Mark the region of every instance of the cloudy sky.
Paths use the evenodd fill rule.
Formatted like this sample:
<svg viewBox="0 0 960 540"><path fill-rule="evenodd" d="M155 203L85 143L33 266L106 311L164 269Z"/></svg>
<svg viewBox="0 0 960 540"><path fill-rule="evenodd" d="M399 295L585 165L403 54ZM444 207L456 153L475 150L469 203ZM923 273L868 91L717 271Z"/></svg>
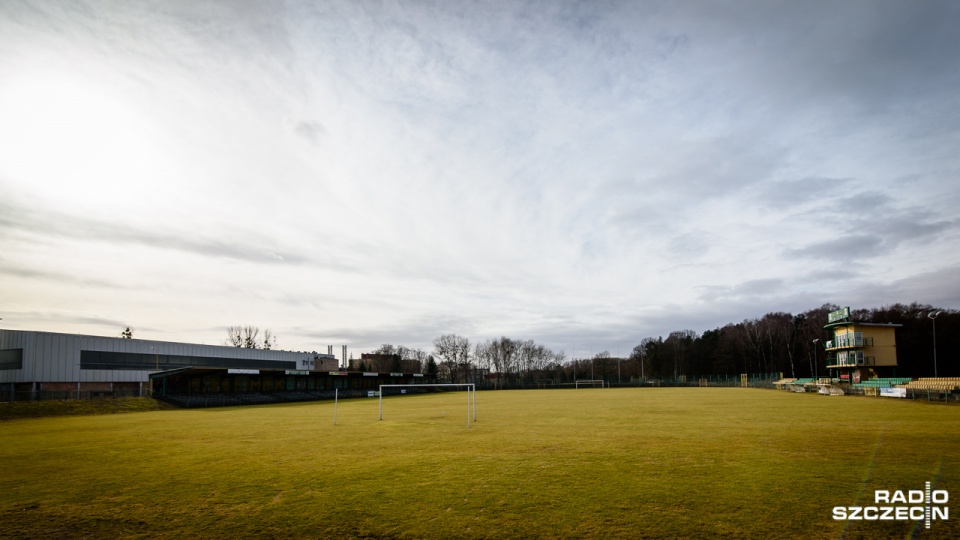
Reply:
<svg viewBox="0 0 960 540"><path fill-rule="evenodd" d="M625 354L643 338L689 328L699 332L773 311L799 312L828 302L860 309L913 301L960 309L960 3L949 1L740 2L464 1L4 1L0 3L0 311L2 328L116 335L129 324L138 338L222 344L228 325L249 324L272 328L282 349L325 351L328 344L360 353L386 342L427 348L442 333L458 333L476 341L504 335L536 341L578 357L604 350Z"/></svg>

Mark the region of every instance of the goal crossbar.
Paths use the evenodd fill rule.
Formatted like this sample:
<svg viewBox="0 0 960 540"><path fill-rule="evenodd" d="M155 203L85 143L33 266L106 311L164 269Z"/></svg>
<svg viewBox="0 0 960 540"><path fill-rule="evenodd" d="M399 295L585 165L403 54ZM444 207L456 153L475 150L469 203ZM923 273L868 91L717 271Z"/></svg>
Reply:
<svg viewBox="0 0 960 540"><path fill-rule="evenodd" d="M426 383L422 384L384 384L379 386L379 419L383 420L383 388L402 388L411 387L422 388L445 387L455 387L466 388L467 392L467 426L470 427L471 407L471 397L472 399L472 411L473 421L476 422L476 389L474 383L443 383L431 384Z"/></svg>

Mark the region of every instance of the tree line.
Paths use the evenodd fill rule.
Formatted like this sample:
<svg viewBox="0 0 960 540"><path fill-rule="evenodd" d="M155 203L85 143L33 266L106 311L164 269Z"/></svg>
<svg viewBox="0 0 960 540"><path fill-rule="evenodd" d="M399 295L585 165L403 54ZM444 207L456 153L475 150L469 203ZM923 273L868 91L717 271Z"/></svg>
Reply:
<svg viewBox="0 0 960 540"><path fill-rule="evenodd" d="M831 331L826 328L829 313L838 309L836 305L826 304L800 313L774 312L700 333L692 330L677 330L663 336L642 338L626 358L615 358L606 350L585 358L567 358L565 351L556 351L530 340L502 337L473 343L466 337L455 334L445 334L434 339L432 353L403 346L383 345L375 352L397 355L399 360L420 360L421 371L435 373L440 379L452 382L490 381L495 384L532 386L542 382L569 382L586 379L600 379L613 382L643 379L668 379L734 376L744 373L782 373L786 377L827 376L827 355L823 344L833 338ZM936 328L937 376L960 376L960 311L913 303L852 311L852 320L859 322L900 324L896 331L898 364L895 375L906 377L934 376L934 324Z"/></svg>
<svg viewBox="0 0 960 540"><path fill-rule="evenodd" d="M467 337L447 333L434 339L432 351L401 345L383 344L372 353L391 358L389 371L420 372L451 382L487 381L503 385L534 385L540 382L568 382L585 379L600 379L613 382L643 379L668 379L734 376L743 373L782 373L787 377L826 376L827 354L823 344L834 336L827 328L828 314L840 308L831 303L801 313L771 312L762 316L699 333L692 330L676 330L664 336L642 338L626 358L615 358L606 350L588 357L568 358L565 351L555 351L532 340L503 337L472 343ZM960 311L916 303L898 304L878 308L852 310L851 320L867 323L889 323L901 325L896 330L898 364L895 375L905 377L960 376ZM226 344L238 347L276 349L276 339L270 330L246 325L228 327ZM352 361L351 369L376 369L359 361ZM936 334L936 368L934 361L934 326ZM125 328L124 337L132 337L132 331Z"/></svg>

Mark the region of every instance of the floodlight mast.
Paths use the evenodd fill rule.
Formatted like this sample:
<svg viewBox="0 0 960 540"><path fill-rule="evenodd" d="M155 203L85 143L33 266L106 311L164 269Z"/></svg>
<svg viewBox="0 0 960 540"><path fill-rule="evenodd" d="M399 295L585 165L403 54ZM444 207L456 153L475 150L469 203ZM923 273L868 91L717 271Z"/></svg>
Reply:
<svg viewBox="0 0 960 540"><path fill-rule="evenodd" d="M818 361L817 344L821 339L817 338L813 340L814 348L814 372L815 378L818 383L819 379L817 374L818 366Z"/></svg>
<svg viewBox="0 0 960 540"><path fill-rule="evenodd" d="M927 317L932 320L933 326L933 349L934 371L934 377L937 377L937 365L936 344L935 321L937 316L942 312L939 311L935 312L930 312Z"/></svg>

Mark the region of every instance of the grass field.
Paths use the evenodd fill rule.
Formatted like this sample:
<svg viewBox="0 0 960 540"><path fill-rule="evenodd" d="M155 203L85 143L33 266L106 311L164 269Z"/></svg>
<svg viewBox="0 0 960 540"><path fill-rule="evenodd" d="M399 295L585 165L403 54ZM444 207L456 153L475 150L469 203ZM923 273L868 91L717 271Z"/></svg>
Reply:
<svg viewBox="0 0 960 540"><path fill-rule="evenodd" d="M958 538L958 518L933 523L929 531L917 522L844 522L832 520L833 506L870 506L876 489L922 490L927 480L960 499L960 407L865 397L832 397L767 390L726 388L479 391L477 422L468 427L465 393L385 398L383 421L377 421L377 399L340 402L335 427L333 402L199 410L163 410L110 415L20 419L0 422L0 538L634 538L638 537L859 538Z"/></svg>

